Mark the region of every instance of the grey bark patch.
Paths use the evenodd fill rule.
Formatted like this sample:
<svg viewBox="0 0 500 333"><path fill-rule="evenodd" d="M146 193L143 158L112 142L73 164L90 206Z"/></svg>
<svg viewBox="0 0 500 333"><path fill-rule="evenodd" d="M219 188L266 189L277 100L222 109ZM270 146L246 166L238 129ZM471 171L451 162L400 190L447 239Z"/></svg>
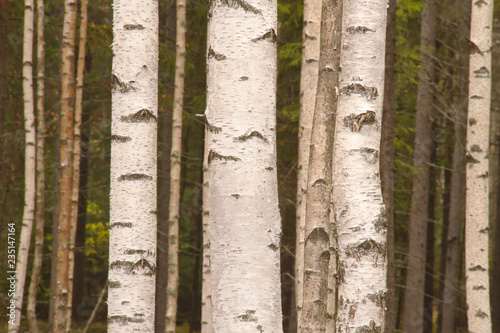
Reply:
<svg viewBox="0 0 500 333"><path fill-rule="evenodd" d="M470 151L473 152L483 152L483 151L480 147L479 145L475 144L471 146L470 147Z"/></svg>
<svg viewBox="0 0 500 333"><path fill-rule="evenodd" d="M477 124L477 120L474 118L470 118L469 121L469 126L472 126Z"/></svg>
<svg viewBox="0 0 500 333"><path fill-rule="evenodd" d="M237 199L241 198L240 197L240 195L238 194L231 194L231 196Z"/></svg>
<svg viewBox="0 0 500 333"><path fill-rule="evenodd" d="M355 152L360 153L364 160L370 164L374 164L378 161L379 155L378 150L371 148L365 147L363 147L359 149L353 149L352 152Z"/></svg>
<svg viewBox="0 0 500 333"><path fill-rule="evenodd" d="M367 98L367 100L372 100L376 99L378 95L378 91L376 87L373 87L365 86L359 83L353 83L351 84L346 86L340 89L340 93L344 94L345 95L358 94Z"/></svg>
<svg viewBox="0 0 500 333"><path fill-rule="evenodd" d="M226 56L213 50L212 46L210 46L208 52L208 57L209 59L213 58L218 61L221 61L226 59Z"/></svg>
<svg viewBox="0 0 500 333"><path fill-rule="evenodd" d="M247 313L235 316L235 318L236 318L243 322L257 322L258 320L259 319L255 316L256 310L246 310L245 312Z"/></svg>
<svg viewBox="0 0 500 333"><path fill-rule="evenodd" d="M272 167L266 167L265 169L269 171L273 171L275 169Z"/></svg>
<svg viewBox="0 0 500 333"><path fill-rule="evenodd" d="M354 114L354 113L348 116L343 119L344 126L348 128L353 132L359 132L363 126L364 125L369 125L376 124L376 115L375 111L368 110L366 112L358 114Z"/></svg>
<svg viewBox="0 0 500 333"><path fill-rule="evenodd" d="M123 26L125 30L143 30L146 28L143 25L139 24L127 24Z"/></svg>
<svg viewBox="0 0 500 333"><path fill-rule="evenodd" d="M241 81L247 81L249 79L248 76L242 76L238 79Z"/></svg>
<svg viewBox="0 0 500 333"><path fill-rule="evenodd" d="M280 248L274 243L272 243L268 245L269 248L274 251L276 251Z"/></svg>
<svg viewBox="0 0 500 333"><path fill-rule="evenodd" d="M475 265L477 266L474 266L468 269L470 271L481 271L483 272L487 270L480 265Z"/></svg>
<svg viewBox="0 0 500 333"><path fill-rule="evenodd" d="M378 256L378 255L385 256L386 252L386 247L385 243L379 243L371 239L368 239L358 244L348 245L345 250L346 256L358 259L358 260L363 256L371 255Z"/></svg>
<svg viewBox="0 0 500 333"><path fill-rule="evenodd" d="M369 325L365 325L357 328L356 329L355 333L382 333L382 327L376 325L375 321L371 320Z"/></svg>
<svg viewBox="0 0 500 333"><path fill-rule="evenodd" d="M485 312L480 309L476 312L475 317L477 317L483 319L488 317L488 316Z"/></svg>
<svg viewBox="0 0 500 333"><path fill-rule="evenodd" d="M156 268L155 264L151 264L149 261L144 258L142 258L133 264L131 268L129 273L132 274L138 274L150 276L154 275L156 272Z"/></svg>
<svg viewBox="0 0 500 333"><path fill-rule="evenodd" d="M384 212L379 214L377 218L374 222L375 231L378 233L383 233L387 231L388 225L388 220L385 214L385 210Z"/></svg>
<svg viewBox="0 0 500 333"><path fill-rule="evenodd" d="M484 99L484 97L478 95L474 95L469 98L474 99L476 99L481 100L479 99Z"/></svg>
<svg viewBox="0 0 500 333"><path fill-rule="evenodd" d="M132 227L132 223L128 222L115 222L110 225L110 229L117 227L126 228L130 228Z"/></svg>
<svg viewBox="0 0 500 333"><path fill-rule="evenodd" d="M135 91L138 89L133 85L137 82L133 81L129 81L128 83L122 81L114 74L112 74L111 83L111 90L114 91L118 91L123 93L131 91Z"/></svg>
<svg viewBox="0 0 500 333"><path fill-rule="evenodd" d="M130 174L120 175L122 176L118 177L118 181L127 181L146 180L152 180L153 178L154 177L145 174L133 173L128 173Z"/></svg>
<svg viewBox="0 0 500 333"><path fill-rule="evenodd" d="M257 131L253 131L249 134L247 134L237 137L236 140L240 142L244 142L247 141L252 138L258 138L262 140L266 143L270 142L259 132Z"/></svg>
<svg viewBox="0 0 500 333"><path fill-rule="evenodd" d="M367 297L369 300L373 302L378 306L382 308L385 308L387 292L385 291L379 291L379 292L371 294L368 294Z"/></svg>
<svg viewBox="0 0 500 333"><path fill-rule="evenodd" d="M247 1L241 0L219 0L220 4L235 9L242 8L244 11L249 12L256 14L262 14L261 10L253 6L249 3Z"/></svg>
<svg viewBox="0 0 500 333"><path fill-rule="evenodd" d="M210 163L215 160L232 161L241 161L241 159L237 157L229 155L228 156L219 154L213 150L210 150L208 156L208 164L212 164Z"/></svg>
<svg viewBox="0 0 500 333"><path fill-rule="evenodd" d="M267 31L267 32L260 36L255 38L251 39L252 42L257 42L263 40L268 40L274 43L277 41L277 36L275 31L274 28L272 28Z"/></svg>
<svg viewBox="0 0 500 333"><path fill-rule="evenodd" d="M125 325L128 323L142 323L146 320L144 318L140 317L138 318L134 317L130 317L123 315L114 315L116 316L112 316L108 317L108 324L111 323L119 323L123 325Z"/></svg>
<svg viewBox="0 0 500 333"><path fill-rule="evenodd" d="M346 31L351 34L364 34L368 32L375 32L375 30L369 28L364 26L350 26L346 28Z"/></svg>
<svg viewBox="0 0 500 333"><path fill-rule="evenodd" d="M135 254L139 254L141 255L147 252L146 250L127 249L124 252L124 254L130 255Z"/></svg>
<svg viewBox="0 0 500 333"><path fill-rule="evenodd" d="M120 120L127 123L150 123L148 122L156 123L157 119L157 117L149 110L144 108L134 113L127 116L121 116Z"/></svg>
<svg viewBox="0 0 500 333"><path fill-rule="evenodd" d="M109 281L108 287L111 288L119 288L121 287L121 283L118 281Z"/></svg>
<svg viewBox="0 0 500 333"><path fill-rule="evenodd" d="M325 230L324 228L320 227L315 227L307 236L305 241L306 247L309 242L314 242L315 244L320 243L328 243L329 241L329 235Z"/></svg>
<svg viewBox="0 0 500 333"><path fill-rule="evenodd" d="M486 290L486 288L482 285L476 285L478 286L473 286L473 288L471 289L476 290Z"/></svg>
<svg viewBox="0 0 500 333"><path fill-rule="evenodd" d="M110 269L123 269L127 271L130 271L131 267L135 264L134 263L130 261L118 260L119 261L115 261L110 264Z"/></svg>
<svg viewBox="0 0 500 333"><path fill-rule="evenodd" d="M132 138L128 136L112 135L111 137L111 141L118 142L122 142L122 143L131 141L132 139Z"/></svg>
<svg viewBox="0 0 500 333"><path fill-rule="evenodd" d="M466 156L466 163L469 164L476 164L481 163L478 160L473 157L472 156L470 153L467 153Z"/></svg>
<svg viewBox="0 0 500 333"><path fill-rule="evenodd" d="M475 78L490 78L490 71L484 66L483 65L480 69L473 71Z"/></svg>

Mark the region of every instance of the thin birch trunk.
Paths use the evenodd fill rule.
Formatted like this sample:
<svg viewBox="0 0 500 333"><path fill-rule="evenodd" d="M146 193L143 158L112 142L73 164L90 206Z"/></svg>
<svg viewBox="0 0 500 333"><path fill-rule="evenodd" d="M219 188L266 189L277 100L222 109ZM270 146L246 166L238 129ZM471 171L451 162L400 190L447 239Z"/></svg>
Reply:
<svg viewBox="0 0 500 333"><path fill-rule="evenodd" d="M41 273L44 235L44 221L45 203L44 199L45 189L44 148L45 142L45 126L44 107L45 87L44 83L45 67L44 60L45 52L44 29L44 0L37 0L37 75L36 79L37 85L36 117L37 119L36 148L36 224L35 245L33 262L33 266L30 283L28 297L27 314L29 331L33 333L38 333L38 329L36 311L36 304L39 279Z"/></svg>
<svg viewBox="0 0 500 333"><path fill-rule="evenodd" d="M72 313L74 272L75 268L75 250L78 215L80 183L81 138L82 109L83 105L83 86L85 63L85 56L87 33L87 0L80 0L80 29L78 51L78 56L76 76L76 85L74 122L73 161L72 188L72 199L70 236L69 251L69 268L68 303L68 310L70 314ZM67 324L67 331L71 330L71 316L69 314Z"/></svg>
<svg viewBox="0 0 500 333"><path fill-rule="evenodd" d="M14 259L16 262L15 275L16 279L15 288L15 318L9 317L8 332L20 332L21 317L25 284L28 267L28 260L31 237L35 211L36 167L36 139L34 105L33 76L33 40L34 18L34 0L25 0L24 7L23 57L23 89L24 111L25 145L25 168L24 173L25 179L24 206L19 245L17 256L8 256L8 259ZM8 268L13 271L13 266Z"/></svg>
<svg viewBox="0 0 500 333"><path fill-rule="evenodd" d="M295 274L295 305L297 321L297 328L301 327L303 299L304 250L306 198L307 192L307 178L309 162L311 135L312 131L314 110L316 101L316 90L317 86L320 49L321 5L321 0L305 0L304 3L302 64L300 82L300 101L301 105L299 122L297 184L296 227Z"/></svg>
<svg viewBox="0 0 500 333"><path fill-rule="evenodd" d="M335 244L331 242L336 239L330 235L335 234L334 226L330 223L332 166L332 157L335 122L337 107L341 35L342 1L324 0L322 4L319 68L317 90L310 146L309 167L308 165L305 223L304 264L303 289L304 289L302 315L300 332L312 332L323 331L334 326L335 298L335 286L336 262Z"/></svg>
<svg viewBox="0 0 500 333"><path fill-rule="evenodd" d="M174 84L174 94L172 126L172 147L170 156L171 160L170 179L170 195L168 229L168 267L167 290L167 300L165 330L166 333L174 333L176 328L177 307L179 276L178 247L179 247L179 226L181 190L180 191L181 169L182 133L182 121L184 90L185 55L186 15L186 4L185 0L176 0L176 66Z"/></svg>
<svg viewBox="0 0 500 333"><path fill-rule="evenodd" d="M482 1L472 0L471 20L469 81L469 105L466 148L467 152L466 163L466 237L465 250L466 288L468 327L469 332L480 333L492 332L489 295L488 262L488 238L489 234L488 213L489 200L488 195L488 164L489 130L491 91L491 61L493 6L493 1Z"/></svg>
<svg viewBox="0 0 500 333"><path fill-rule="evenodd" d="M434 76L434 68L436 25L436 0L425 0L423 3L424 7L422 13L420 46L421 50L420 80L417 93L417 101L414 158L413 165L416 170L413 180L411 207L408 235L409 241L408 250L406 287L404 301L404 318L403 331L409 333L419 333L423 331L423 315L424 299L426 238L427 232L429 193L430 188L429 181L429 167L431 152L431 132L432 124L431 117L432 113L433 93L432 88Z"/></svg>
<svg viewBox="0 0 500 333"><path fill-rule="evenodd" d="M207 94L208 153L210 216L213 330L218 333L235 332L282 332L280 276L280 236L281 230L278 206L276 156L276 78L277 2L266 0L234 1L214 0L209 9L208 89Z"/></svg>
<svg viewBox="0 0 500 333"><path fill-rule="evenodd" d="M386 291L386 242L387 220L381 192L379 158L384 87L384 74L387 1L383 0L366 2L351 0L345 0L343 8L340 92L335 131L333 162L333 187L334 221L337 227L338 247L338 303L336 323L337 333L348 332L383 332Z"/></svg>
<svg viewBox="0 0 500 333"><path fill-rule="evenodd" d="M396 0L389 0L386 35L385 74L384 99L382 122L380 170L382 191L383 198L386 209L386 215L388 224L387 229L387 292L385 318L385 333L394 333L396 320L395 311L395 288L395 244L394 236L395 232L394 217L394 142L395 120L395 87L396 79L395 75L396 55L396 12L397 14Z"/></svg>
<svg viewBox="0 0 500 333"><path fill-rule="evenodd" d="M133 0L114 0L113 33L112 105L110 199L110 232L108 312L108 332L154 332L154 313L156 265L157 208L157 160L158 62L158 1L152 0L138 2Z"/></svg>
<svg viewBox="0 0 500 333"><path fill-rule="evenodd" d="M201 327L202 333L213 333L212 324L212 306L211 301L212 297L211 282L211 269L210 230L209 191L208 157L208 141L207 137L208 133L207 125L205 131L204 150L203 173L203 219L202 221L203 225L203 250L202 277L203 281L202 286L202 302Z"/></svg>

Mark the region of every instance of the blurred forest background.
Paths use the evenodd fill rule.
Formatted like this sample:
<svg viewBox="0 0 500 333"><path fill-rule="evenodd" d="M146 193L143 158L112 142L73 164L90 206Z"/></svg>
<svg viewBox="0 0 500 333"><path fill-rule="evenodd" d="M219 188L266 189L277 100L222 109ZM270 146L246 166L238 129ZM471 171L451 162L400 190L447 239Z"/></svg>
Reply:
<svg viewBox="0 0 500 333"><path fill-rule="evenodd" d="M111 80L112 0L90 0L88 10L88 34L83 99L81 178L73 307L73 326L75 332L80 332L90 315L107 280L108 258ZM446 246L445 236L449 219L451 191L465 191L451 188L453 149L456 140L464 140L465 128L453 129L457 113L466 112L468 66L467 45L468 31L463 29L470 22L458 0L443 0L438 2L432 138L433 148L428 232L426 300L434 310L426 319L428 332L438 331L443 283L443 250ZM200 330L201 295L202 197L202 173L204 122L197 115L205 111L207 2L202 0L187 0L187 49L183 138L180 232L180 276L178 322L180 332L195 332ZM278 135L278 169L280 202L283 230L281 253L283 311L285 332L292 332L294 271L296 181L302 38L303 5L300 0L279 0L277 123ZM405 292L406 257L408 241L407 228L409 217L412 181L415 171L412 165L415 125L415 115L420 55L420 25L422 2L417 0L397 0L396 116L394 173L395 185L396 328L401 329L402 303ZM23 0L0 0L0 253L7 254L7 223L17 222L19 233L23 210L24 178L24 137L22 80ZM42 274L38 289L37 311L40 327L48 327L52 242L55 199L58 117L60 106L61 37L64 10L62 0L45 0L46 76L45 118L46 122L45 163L46 167L45 209L45 234ZM172 38L175 25L175 0L160 0L159 147L159 221L163 220L168 203L162 194L167 186L168 169L162 157L169 153L168 120L171 116L175 51L175 42ZM497 210L500 200L498 193L500 137L500 22L496 18L494 30L492 112L490 154L491 206L490 249L498 252L500 233L500 215ZM455 312L457 332L467 332L463 263L463 254L459 262L460 268L455 277L457 281ZM494 259L500 260L499 254L491 257L492 291L492 318L500 318L499 266ZM5 310L8 299L3 291L8 289L6 259L0 261L0 307ZM103 302L98 311L90 332L106 332L106 306ZM494 332L500 332L499 322L494 322ZM500 17L500 5L495 9L496 17ZM2 319L0 331L7 331ZM463 244L463 231L459 243Z"/></svg>

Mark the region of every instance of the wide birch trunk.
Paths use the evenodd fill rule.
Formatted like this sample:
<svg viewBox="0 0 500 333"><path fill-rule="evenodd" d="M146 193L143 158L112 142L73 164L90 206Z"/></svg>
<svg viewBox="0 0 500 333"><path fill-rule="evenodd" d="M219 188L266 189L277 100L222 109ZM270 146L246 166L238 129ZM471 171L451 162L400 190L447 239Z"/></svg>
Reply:
<svg viewBox="0 0 500 333"><path fill-rule="evenodd" d="M170 174L170 195L168 229L168 267L167 290L167 302L165 324L165 333L174 333L176 328L177 306L177 302L179 278L179 259L178 255L179 241L180 198L181 192L180 186L181 176L182 127L182 121L184 90L185 51L186 47L185 43L186 27L186 4L185 0L176 0L176 66L174 84L174 99L172 125L172 147L170 157L171 161Z"/></svg>
<svg viewBox="0 0 500 333"><path fill-rule="evenodd" d="M212 299L213 330L218 333L231 332L282 332L280 276L280 235L281 231L277 189L275 101L276 97L276 74L277 6L276 1L263 0L239 1L214 0L209 9L208 89L207 94L208 158L209 175Z"/></svg>
<svg viewBox="0 0 500 333"><path fill-rule="evenodd" d="M333 163L333 185L334 221L337 226L338 248L338 302L336 323L337 333L350 332L383 332L386 290L386 240L387 220L381 192L379 160L384 82L385 40L386 33L387 1L382 0L366 2L351 0L345 0L343 8L340 92L335 131Z"/></svg>
<svg viewBox="0 0 500 333"><path fill-rule="evenodd" d="M36 216L35 247L34 251L33 266L30 283L28 297L27 314L29 331L33 333L38 333L36 310L36 304L38 287L42 264L43 247L44 237L44 221L45 203L44 199L45 189L45 176L44 157L45 135L45 124L44 107L45 91L44 78L45 69L44 60L45 52L44 29L44 0L37 0L37 75L36 79L37 85L36 115L37 119L36 142Z"/></svg>
<svg viewBox="0 0 500 333"><path fill-rule="evenodd" d="M24 111L25 145L25 168L24 173L25 179L24 206L18 252L13 258L9 254L8 259L17 260L16 264L15 303L16 308L15 313L15 320L9 317L8 332L20 332L22 305L23 307L23 297L28 266L28 260L35 210L35 193L36 185L35 181L36 173L36 151L35 147L36 139L34 105L33 78L33 40L34 18L34 0L25 0L24 7L23 57L23 89ZM8 270L13 270L10 266Z"/></svg>
<svg viewBox="0 0 500 333"><path fill-rule="evenodd" d="M325 0L322 4L319 71L312 131L310 142L310 151L307 181L306 210L304 254L303 300L302 321L299 332L313 332L324 331L334 327L335 297L336 254L335 249L335 233L334 226L330 222L331 201L332 155L338 92L341 34L342 2Z"/></svg>
<svg viewBox="0 0 500 333"><path fill-rule="evenodd" d="M297 327L301 328L303 295L304 253L305 213L306 209L307 179L309 160L311 135L312 131L314 110L316 102L316 92L318 77L318 72L320 49L321 5L321 0L304 0L303 34L302 38L303 42L301 74L300 81L300 102L301 106L299 124L298 147L297 186L296 223L295 278L295 303L297 322Z"/></svg>
<svg viewBox="0 0 500 333"><path fill-rule="evenodd" d="M154 328L154 307L155 295L157 216L156 206L157 154L158 32L158 2L154 0L137 2L132 0L115 0L114 5L113 30L114 34L113 49L112 100L112 124L110 212L110 256L108 306L108 332L152 332Z"/></svg>
<svg viewBox="0 0 500 333"><path fill-rule="evenodd" d="M478 333L492 332L491 323L488 271L488 252L489 221L488 211L489 201L488 194L489 182L488 177L489 173L488 164L489 132L491 89L491 59L492 37L493 0L483 1L473 0L471 14L470 54L469 75L469 99L466 147L467 152L466 163L466 239L465 250L466 288L468 327L469 332Z"/></svg>

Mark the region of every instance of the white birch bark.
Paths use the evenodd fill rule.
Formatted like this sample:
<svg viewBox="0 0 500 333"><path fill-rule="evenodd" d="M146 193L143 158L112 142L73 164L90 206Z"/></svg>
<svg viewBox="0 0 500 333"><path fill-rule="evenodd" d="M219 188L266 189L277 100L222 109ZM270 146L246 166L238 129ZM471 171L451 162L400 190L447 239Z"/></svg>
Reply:
<svg viewBox="0 0 500 333"><path fill-rule="evenodd" d="M301 106L299 124L298 147L297 188L296 221L295 279L295 290L297 318L297 327L301 327L303 299L304 249L305 218L307 187L307 179L313 118L316 98L316 92L318 77L318 73L320 46L321 10L321 0L304 0L303 34L302 38L303 42L301 75L300 80L300 100Z"/></svg>
<svg viewBox="0 0 500 333"><path fill-rule="evenodd" d="M337 227L338 245L338 285L337 332L383 332L386 285L386 234L387 224L381 191L379 165L380 136L384 83L385 39L386 30L387 0L365 1L345 0L343 8L340 92L335 132L333 166L333 190L334 216Z"/></svg>
<svg viewBox="0 0 500 333"><path fill-rule="evenodd" d="M108 332L152 332L154 328L154 308L155 296L157 216L156 208L157 152L157 124L158 40L158 1L150 0L138 2L133 0L115 0L114 5L113 29L114 33L113 50L112 99L112 124L110 214L110 257L108 305Z"/></svg>
<svg viewBox="0 0 500 333"><path fill-rule="evenodd" d="M210 221L209 200L209 182L208 167L207 128L205 131L205 142L203 168L203 187L202 191L203 199L203 215L202 219L203 227L203 252L202 275L203 282L202 282L201 327L202 333L212 333L212 306L211 301L212 297L211 282L211 266L210 259L211 255L210 246L210 234L209 225Z"/></svg>
<svg viewBox="0 0 500 333"><path fill-rule="evenodd" d="M44 60L45 52L44 29L44 0L37 0L37 73L36 80L37 86L36 115L37 119L36 140L36 212L35 219L36 227L34 256L33 261L33 266L29 288L27 310L28 325L30 333L38 333L36 313L36 304L39 281L42 265L43 246L44 238L44 221L45 203L44 199L45 189L45 171L44 162L45 128L44 107L45 93L44 77L45 69Z"/></svg>
<svg viewBox="0 0 500 333"><path fill-rule="evenodd" d="M69 271L68 277L69 281L68 290L68 311L72 313L74 272L75 249L78 212L78 205L80 185L80 171L81 149L81 128L83 100L83 84L85 64L85 56L87 32L87 0L80 0L80 22L79 47L76 76L75 108L74 121L74 133L73 150L74 154L72 179L71 220L69 258ZM71 328L71 316L68 316L67 327L68 332Z"/></svg>
<svg viewBox="0 0 500 333"><path fill-rule="evenodd" d="M168 228L168 268L167 291L167 299L165 329L165 333L174 333L176 328L177 305L179 277L179 263L178 259L179 235L179 220L181 165L182 133L182 121L184 90L185 50L186 20L186 0L176 0L176 64L174 84L174 99L172 125L172 138L170 178L170 194Z"/></svg>
<svg viewBox="0 0 500 333"><path fill-rule="evenodd" d="M471 20L469 78L469 99L466 150L467 148L466 169L466 241L465 248L466 288L468 327L469 332L478 333L486 333L492 331L491 323L489 283L488 276L488 208L489 204L488 191L488 156L491 89L491 61L493 6L493 0L472 0Z"/></svg>
<svg viewBox="0 0 500 333"><path fill-rule="evenodd" d="M217 333L232 332L282 332L280 276L280 218L278 206L276 158L276 125L275 121L276 99L276 61L277 2L267 0L213 0L209 10L208 90L207 95L208 156L209 177L212 292L212 307L213 329Z"/></svg>
<svg viewBox="0 0 500 333"><path fill-rule="evenodd" d="M15 323L13 326L9 320L8 332L19 332L21 323L21 315L23 303L23 297L27 271L28 267L28 258L35 211L35 192L36 186L35 179L36 151L35 147L36 139L34 107L33 76L33 40L34 18L34 0L25 0L24 5L23 59L23 89L24 111L25 143L25 185L23 217L19 242L19 246L16 258L16 281L15 304L16 308L15 313Z"/></svg>

